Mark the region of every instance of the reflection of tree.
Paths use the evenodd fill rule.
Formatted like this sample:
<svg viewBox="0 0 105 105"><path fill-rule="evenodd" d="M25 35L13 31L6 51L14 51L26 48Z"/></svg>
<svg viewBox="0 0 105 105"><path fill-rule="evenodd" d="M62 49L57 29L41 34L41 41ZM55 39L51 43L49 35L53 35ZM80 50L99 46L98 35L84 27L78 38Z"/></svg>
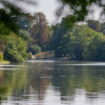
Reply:
<svg viewBox="0 0 105 105"><path fill-rule="evenodd" d="M37 64L33 63L34 64L30 63L29 66L31 66L29 70L29 74L28 72L29 76L28 78L30 78L28 86L29 85L32 89L27 88L27 92L29 90L31 90L29 91L34 90L34 92L36 95L38 100L40 101L44 100L44 99L46 92L47 89L49 84L49 75L50 71L48 70L50 66L52 68L51 66L53 66L48 63L44 63L40 62L42 63L35 63Z"/></svg>
<svg viewBox="0 0 105 105"><path fill-rule="evenodd" d="M4 69L4 71L0 71L0 100L3 100L7 98L7 96L14 95L18 95L20 90L25 86L27 77L27 70L23 69L25 70L9 70L5 71Z"/></svg>
<svg viewBox="0 0 105 105"><path fill-rule="evenodd" d="M105 71L104 67L88 67L84 69L87 69L83 71L85 71L84 74L83 82L83 86L87 91L92 92L97 92L105 89L105 73L104 69Z"/></svg>
<svg viewBox="0 0 105 105"><path fill-rule="evenodd" d="M61 93L61 100L73 100L76 94L76 91L80 89L85 90L86 90L86 93L87 97L92 96L92 97L97 96L99 91L105 90L105 71L104 67L92 66L71 66L57 65L57 63L31 63L28 65L29 69L30 70L24 70L27 68L22 68L18 70L10 71L9 70L5 71L0 71L0 99L2 103L2 100L6 100L6 99L8 96L19 97L19 100L21 100L25 99L30 101L30 98L33 98L33 101L35 101L43 103L42 101L45 99L46 93L46 89L47 91L49 84L54 85L55 89ZM50 78L51 77L53 78Z"/></svg>
<svg viewBox="0 0 105 105"><path fill-rule="evenodd" d="M75 91L75 89L84 89L88 92L98 92L102 90L105 90L105 74L104 67L90 67L86 66L88 67L84 66L86 67L80 66L61 66L55 65L55 68L52 74L53 77L52 80L54 86L59 88L60 92L61 92L61 96L63 96L74 95Z"/></svg>

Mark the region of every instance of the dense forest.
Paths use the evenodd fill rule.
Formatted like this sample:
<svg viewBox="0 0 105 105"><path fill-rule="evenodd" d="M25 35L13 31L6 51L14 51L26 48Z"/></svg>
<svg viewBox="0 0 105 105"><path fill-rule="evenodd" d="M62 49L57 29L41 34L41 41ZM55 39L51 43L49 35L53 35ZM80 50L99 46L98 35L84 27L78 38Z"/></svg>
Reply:
<svg viewBox="0 0 105 105"><path fill-rule="evenodd" d="M98 21L94 20L89 20L85 23L87 24L76 24L72 27L69 27L69 28L65 26L65 19L63 19L61 23L54 26L53 27L53 34L49 44L50 50L54 50L55 54L55 57L67 57L72 60L81 60L104 61L105 59L105 34L104 30L105 32L104 26L105 28L105 23L102 23Z"/></svg>
<svg viewBox="0 0 105 105"><path fill-rule="evenodd" d="M32 58L32 54L33 56L41 52L49 52L53 53L56 58L66 57L71 60L76 60L101 61L105 61L105 23L101 23L100 21L94 20L89 20L84 24L75 23L74 25L70 20L68 24L67 17L66 17L62 19L61 23L53 25L49 25L45 15L43 13L39 12L34 14L35 15L27 14L21 14L13 16L6 14L4 10L0 9L1 18L0 23L0 60L3 61L4 59L8 61L15 62L21 62Z"/></svg>

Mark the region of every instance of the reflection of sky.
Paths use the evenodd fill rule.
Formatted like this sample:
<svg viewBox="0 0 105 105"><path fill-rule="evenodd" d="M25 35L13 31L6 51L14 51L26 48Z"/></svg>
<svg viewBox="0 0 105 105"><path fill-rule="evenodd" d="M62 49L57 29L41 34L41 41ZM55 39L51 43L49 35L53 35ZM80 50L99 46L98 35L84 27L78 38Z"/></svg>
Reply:
<svg viewBox="0 0 105 105"><path fill-rule="evenodd" d="M104 62L94 63L96 62L92 63L94 62L88 63L81 63L83 62L79 63L75 63L75 62L72 64L73 63L69 64L64 64L66 63L62 64L58 64L58 65L63 66L91 66L89 67L94 66L96 66L94 67L99 66L104 67L105 65L105 63Z"/></svg>
<svg viewBox="0 0 105 105"><path fill-rule="evenodd" d="M97 94L98 95L94 97L94 95L92 99L91 95L89 98L89 94L87 97L86 92L84 89L76 89L74 96L66 96L65 95L65 100L61 100L60 92L56 90L53 90L55 89L51 86L49 86L46 92L46 93L45 97L43 101L39 100L38 101L35 95L35 93L31 95L31 93L28 97L30 98L26 99L23 99L17 100L12 97L9 97L7 101L3 101L1 105L105 105L105 93L101 93L101 92ZM72 97L72 101L71 98L71 97Z"/></svg>

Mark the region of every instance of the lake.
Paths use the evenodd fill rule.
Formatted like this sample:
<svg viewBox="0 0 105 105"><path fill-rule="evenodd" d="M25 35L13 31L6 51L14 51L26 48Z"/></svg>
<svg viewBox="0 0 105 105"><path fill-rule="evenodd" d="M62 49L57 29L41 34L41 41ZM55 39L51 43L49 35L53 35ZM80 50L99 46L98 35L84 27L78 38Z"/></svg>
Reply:
<svg viewBox="0 0 105 105"><path fill-rule="evenodd" d="M0 65L0 105L105 105L105 63L103 62L84 62L64 61L44 60L31 60L21 64Z"/></svg>

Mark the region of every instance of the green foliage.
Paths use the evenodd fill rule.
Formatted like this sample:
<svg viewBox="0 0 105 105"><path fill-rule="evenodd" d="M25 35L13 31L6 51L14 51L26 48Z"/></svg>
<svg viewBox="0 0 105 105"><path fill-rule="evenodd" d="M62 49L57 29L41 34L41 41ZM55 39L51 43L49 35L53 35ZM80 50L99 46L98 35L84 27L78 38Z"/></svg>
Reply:
<svg viewBox="0 0 105 105"><path fill-rule="evenodd" d="M31 59L32 59L32 53L28 53L28 57L26 58Z"/></svg>
<svg viewBox="0 0 105 105"><path fill-rule="evenodd" d="M102 27L102 24L97 20L88 20L88 27L89 27L98 32L100 32Z"/></svg>
<svg viewBox="0 0 105 105"><path fill-rule="evenodd" d="M72 16L75 17L76 21L75 22L79 21L83 21L87 18L85 18L91 10L92 8L93 7L89 7L94 4L95 4L100 7L104 9L102 11L100 17L103 15L104 15L104 11L105 7L103 1L101 0L75 0L77 1L73 0L60 0L58 1L62 3L62 4L60 8L58 9L57 14L59 16L61 16L63 12L64 7L68 5L72 11L73 11L71 15L68 16ZM66 24L70 24L70 22L72 22L73 21L69 19L69 23L68 23ZM68 18L67 19L68 21Z"/></svg>
<svg viewBox="0 0 105 105"><path fill-rule="evenodd" d="M69 57L70 59L77 60L99 60L97 61L105 60L105 55L104 51L105 52L104 48L105 40L105 36L102 34L98 32L96 32L92 29L91 29L85 25L77 25L74 27L70 30L70 29L65 31L63 27L63 31L60 25L60 29L57 25L58 29L55 29L55 32L52 38L52 42L50 43L52 47L52 50L56 51L55 52L55 56L58 57Z"/></svg>
<svg viewBox="0 0 105 105"><path fill-rule="evenodd" d="M74 16L69 15L67 16L64 18L63 17L64 26L69 29L70 28L74 26L76 21L76 17Z"/></svg>
<svg viewBox="0 0 105 105"><path fill-rule="evenodd" d="M86 50L87 50L84 56L84 58L88 60L101 61L105 61L105 37L100 35L101 36L95 36L91 42L88 46Z"/></svg>
<svg viewBox="0 0 105 105"><path fill-rule="evenodd" d="M36 45L33 45L29 48L29 52L33 52L31 53L34 54L38 53L42 51L40 46Z"/></svg>
<svg viewBox="0 0 105 105"><path fill-rule="evenodd" d="M4 27L7 27L5 28L16 33L18 28L19 28L18 25L17 25L15 20L14 19L16 16L16 14L10 12L10 13L6 11L2 8L0 8L0 22L1 26L3 24ZM12 8L12 10L13 10L13 9Z"/></svg>
<svg viewBox="0 0 105 105"><path fill-rule="evenodd" d="M34 45L36 45L40 46L43 51L45 51L47 47L48 43L52 33L50 32L52 31L50 27L51 26L48 26L47 20L45 16L42 12L37 12L39 13L35 13L34 16L33 16L29 14L27 14L23 16L19 16L16 21L17 21L17 23L20 27L19 31L18 29L19 36L26 40L28 43L28 51L34 54L37 53L36 49L35 47L34 49ZM39 51L40 49L37 47L37 48Z"/></svg>
<svg viewBox="0 0 105 105"><path fill-rule="evenodd" d="M101 31L104 35L105 33L105 22L103 23L101 23Z"/></svg>
<svg viewBox="0 0 105 105"><path fill-rule="evenodd" d="M34 27L33 25L31 32L32 30L32 37L33 39L37 39L37 40L36 45L37 43L40 47L41 45L42 50L44 51L46 48L47 44L48 44L51 33L50 26L49 28L48 23L46 17L42 12L38 12L37 14L36 12L34 16L35 20L36 23L34 23ZM34 44L35 42L36 40L34 40Z"/></svg>
<svg viewBox="0 0 105 105"><path fill-rule="evenodd" d="M27 43L21 38L19 38L15 36L9 36L6 43L4 50L4 55L5 59L9 60L13 62L20 62L25 61L28 57L28 55L26 51L27 51Z"/></svg>
<svg viewBox="0 0 105 105"><path fill-rule="evenodd" d="M4 23L0 22L0 35L7 35L12 31L9 29L7 29L9 28L5 26Z"/></svg>
<svg viewBox="0 0 105 105"><path fill-rule="evenodd" d="M19 36L23 38L25 40L30 41L31 39L30 33L28 31L21 29L19 31Z"/></svg>
<svg viewBox="0 0 105 105"><path fill-rule="evenodd" d="M61 57L62 55L61 49L60 51L62 45L62 41L64 41L63 38L63 36L67 33L67 29L64 25L64 22L60 23L62 24L56 24L56 25L52 27L54 31L53 34L53 35L50 41L49 46L49 50L55 50L55 56L57 57Z"/></svg>
<svg viewBox="0 0 105 105"><path fill-rule="evenodd" d="M3 60L3 54L4 53L0 52L0 61Z"/></svg>

